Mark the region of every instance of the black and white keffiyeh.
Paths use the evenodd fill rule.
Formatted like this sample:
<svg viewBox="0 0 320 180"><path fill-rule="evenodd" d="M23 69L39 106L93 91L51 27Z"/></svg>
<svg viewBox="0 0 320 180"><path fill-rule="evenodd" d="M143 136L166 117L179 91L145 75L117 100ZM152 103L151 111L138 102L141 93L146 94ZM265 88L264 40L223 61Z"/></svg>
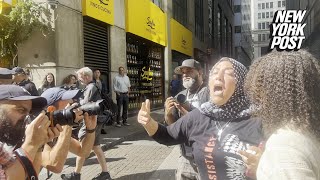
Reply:
<svg viewBox="0 0 320 180"><path fill-rule="evenodd" d="M245 78L247 71L246 67L239 62L231 58L222 58L217 64L221 62L222 61L226 61L226 60L232 63L234 71L234 73L236 81L236 87L235 91L231 97L225 105L219 106L215 105L211 100L209 102L202 104L200 109L201 113L213 118L215 120L220 121L241 118L239 117L248 116L249 114L249 102L245 95L243 87Z"/></svg>

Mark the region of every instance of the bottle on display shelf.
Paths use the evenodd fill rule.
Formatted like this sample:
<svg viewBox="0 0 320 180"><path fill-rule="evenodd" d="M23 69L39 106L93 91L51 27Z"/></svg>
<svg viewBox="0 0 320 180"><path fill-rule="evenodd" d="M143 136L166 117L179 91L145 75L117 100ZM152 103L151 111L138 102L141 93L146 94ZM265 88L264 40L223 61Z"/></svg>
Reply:
<svg viewBox="0 0 320 180"><path fill-rule="evenodd" d="M134 54L136 52L135 48L136 50L135 45L132 45L132 50Z"/></svg>

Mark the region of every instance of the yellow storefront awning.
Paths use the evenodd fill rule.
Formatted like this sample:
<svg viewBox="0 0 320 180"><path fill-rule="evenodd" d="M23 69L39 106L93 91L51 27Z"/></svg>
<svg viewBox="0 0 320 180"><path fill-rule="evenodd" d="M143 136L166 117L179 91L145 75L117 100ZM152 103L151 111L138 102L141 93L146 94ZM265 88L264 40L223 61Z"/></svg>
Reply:
<svg viewBox="0 0 320 180"><path fill-rule="evenodd" d="M171 35L171 43L172 49L187 55L192 56L193 52L193 51L192 32L176 21L177 20L171 19L170 22L171 29L170 27Z"/></svg>
<svg viewBox="0 0 320 180"><path fill-rule="evenodd" d="M154 4L149 0L126 0L126 32L129 32L149 40L161 45L166 46L167 42L166 27L166 15L159 7Z"/></svg>
<svg viewBox="0 0 320 180"><path fill-rule="evenodd" d="M0 0L0 13L1 15L4 8L8 8L11 7L13 2L11 1L4 0ZM14 0L14 5L16 3Z"/></svg>
<svg viewBox="0 0 320 180"><path fill-rule="evenodd" d="M82 0L82 9L83 7L82 13L84 16L88 16L106 23L112 25L114 25L114 0Z"/></svg>

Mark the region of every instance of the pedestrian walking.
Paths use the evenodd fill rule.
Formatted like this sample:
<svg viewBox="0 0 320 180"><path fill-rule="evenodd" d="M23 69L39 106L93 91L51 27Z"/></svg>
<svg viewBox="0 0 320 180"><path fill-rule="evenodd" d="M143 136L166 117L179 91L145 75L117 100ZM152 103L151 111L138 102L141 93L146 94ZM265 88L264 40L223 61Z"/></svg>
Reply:
<svg viewBox="0 0 320 180"><path fill-rule="evenodd" d="M87 67L83 67L85 68L82 68L76 72L79 80L82 84L86 86L84 92L83 97L80 101L80 105L83 105L89 102L96 102L97 100L101 100L101 96L99 91L97 87L93 81L93 73L91 69ZM97 157L99 163L101 167L102 171L101 173L97 175L94 179L109 180L111 179L110 175L107 168L107 165L104 154L100 145L101 135L101 130L103 123L100 119L98 114L98 120L97 125L95 129L95 139L94 143L93 148L92 148ZM62 174L61 177L64 180L80 180L81 175L80 173L86 158L77 156L75 171L69 174ZM82 124L81 128L80 128L78 136L81 142L86 135L87 133L91 133L87 130L86 124Z"/></svg>

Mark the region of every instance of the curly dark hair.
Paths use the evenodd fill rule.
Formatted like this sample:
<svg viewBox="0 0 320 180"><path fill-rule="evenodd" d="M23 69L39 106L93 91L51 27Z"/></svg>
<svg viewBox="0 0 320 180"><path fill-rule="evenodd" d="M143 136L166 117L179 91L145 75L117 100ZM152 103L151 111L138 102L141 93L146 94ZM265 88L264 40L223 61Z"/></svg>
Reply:
<svg viewBox="0 0 320 180"><path fill-rule="evenodd" d="M274 51L254 61L248 72L244 88L256 111L256 115L262 118L263 127L267 137L269 136L278 129L284 127L300 132L311 132L320 140L320 66L318 60L310 53L306 50L298 50L300 51L288 52L280 52Z"/></svg>
<svg viewBox="0 0 320 180"><path fill-rule="evenodd" d="M64 78L62 82L63 85L68 84L71 82L71 78L74 77L76 79L77 79L76 75L72 74L70 74Z"/></svg>

